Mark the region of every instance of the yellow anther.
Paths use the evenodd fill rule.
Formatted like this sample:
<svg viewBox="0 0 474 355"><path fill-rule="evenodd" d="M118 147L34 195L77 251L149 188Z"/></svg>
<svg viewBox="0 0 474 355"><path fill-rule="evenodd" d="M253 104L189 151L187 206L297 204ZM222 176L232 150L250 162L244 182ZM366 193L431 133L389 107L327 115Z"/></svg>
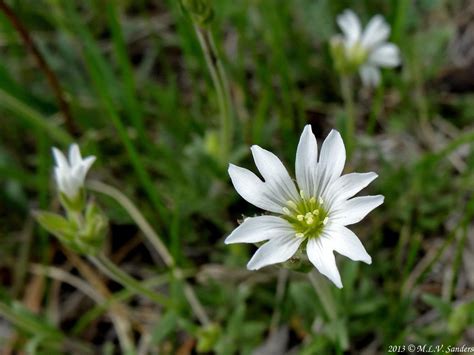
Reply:
<svg viewBox="0 0 474 355"><path fill-rule="evenodd" d="M323 221L323 225L326 225L328 221L328 217L325 217Z"/></svg>
<svg viewBox="0 0 474 355"><path fill-rule="evenodd" d="M311 212L307 212L309 213L306 213L305 217L304 217L307 224L309 225L313 223L314 222L313 215Z"/></svg>
<svg viewBox="0 0 474 355"><path fill-rule="evenodd" d="M298 238L303 238L304 236L304 234L302 233L297 233L294 235Z"/></svg>
<svg viewBox="0 0 474 355"><path fill-rule="evenodd" d="M297 217L298 221L302 221L304 218L304 216L300 214L301 215L297 215Z"/></svg>
<svg viewBox="0 0 474 355"><path fill-rule="evenodd" d="M322 197L319 197L318 202L319 200L319 204L323 204L323 201Z"/></svg>
<svg viewBox="0 0 474 355"><path fill-rule="evenodd" d="M293 201L289 200L291 201L287 201L287 205L290 207L294 209L297 209L297 206Z"/></svg>
<svg viewBox="0 0 474 355"><path fill-rule="evenodd" d="M311 197L309 201L312 205L313 204L316 203L316 198L315 197Z"/></svg>
<svg viewBox="0 0 474 355"><path fill-rule="evenodd" d="M299 190L301 191L299 192L302 199L305 199L305 194L303 190Z"/></svg>
<svg viewBox="0 0 474 355"><path fill-rule="evenodd" d="M315 210L314 209L312 213L314 214L312 215L318 216L320 212L320 211L316 209Z"/></svg>
<svg viewBox="0 0 474 355"><path fill-rule="evenodd" d="M283 207L282 209L284 214L290 215L291 214L290 210L286 207Z"/></svg>

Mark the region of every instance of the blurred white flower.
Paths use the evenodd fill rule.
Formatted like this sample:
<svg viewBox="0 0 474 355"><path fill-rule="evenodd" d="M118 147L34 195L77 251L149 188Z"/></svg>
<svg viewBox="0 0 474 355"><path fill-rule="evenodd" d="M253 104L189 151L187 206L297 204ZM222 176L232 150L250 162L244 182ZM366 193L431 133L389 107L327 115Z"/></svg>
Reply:
<svg viewBox="0 0 474 355"><path fill-rule="evenodd" d="M345 58L336 58L343 66L358 70L364 84L368 86L376 86L380 81L380 67L397 67L400 63L400 55L398 47L395 44L387 42L390 32L390 27L381 15L377 15L372 18L367 25L364 31L362 31L360 20L356 14L350 10L345 10L342 14L337 17L337 22L342 31L344 36L337 35L332 39L331 44L335 53L341 53ZM341 44L343 51L334 50Z"/></svg>
<svg viewBox="0 0 474 355"><path fill-rule="evenodd" d="M97 158L94 156L90 156L83 159L77 144L72 144L69 148L69 161L61 151L54 147L52 150L56 165L54 169L55 178L59 191L65 194L68 198L72 200L77 198L79 191L83 188L86 175L91 166Z"/></svg>
<svg viewBox="0 0 474 355"><path fill-rule="evenodd" d="M255 145L251 149L255 163L264 181L249 170L230 164L229 174L236 190L244 199L258 207L278 215L267 215L247 218L226 238L225 243L258 243L268 240L255 253L247 265L248 269L255 270L268 265L288 261L302 246L312 264L338 287L342 289L342 282L337 268L333 250L353 260L371 264L371 258L356 235L345 226L360 222L371 210L383 203L384 197L380 195L351 198L377 177L376 173L353 173L341 176L344 167L346 156L344 144L338 131L332 130L323 143L318 161L318 149L316 139L309 124L302 133L296 152L296 180L299 191L282 163L276 155Z"/></svg>

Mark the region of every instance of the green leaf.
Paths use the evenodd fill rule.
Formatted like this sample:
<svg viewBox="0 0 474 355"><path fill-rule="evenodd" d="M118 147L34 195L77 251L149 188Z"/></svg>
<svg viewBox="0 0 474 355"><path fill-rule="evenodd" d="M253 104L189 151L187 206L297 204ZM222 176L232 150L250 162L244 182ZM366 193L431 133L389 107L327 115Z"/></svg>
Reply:
<svg viewBox="0 0 474 355"><path fill-rule="evenodd" d="M220 333L221 333L221 329L219 325L214 323L203 327L198 330L197 335L198 339L197 346L197 352L210 352L214 347L219 339Z"/></svg>
<svg viewBox="0 0 474 355"><path fill-rule="evenodd" d="M47 230L47 231L61 239L69 237L74 234L74 228L68 220L61 216L57 214L45 211L36 211L33 215L40 225Z"/></svg>
<svg viewBox="0 0 474 355"><path fill-rule="evenodd" d="M154 328L152 332L151 343L156 345L160 343L175 329L177 324L178 318L177 314L173 311L169 311L162 317L158 323Z"/></svg>
<svg viewBox="0 0 474 355"><path fill-rule="evenodd" d="M421 295L421 297L424 302L429 305L436 309L443 317L447 317L451 313L451 309L452 309L450 304L439 297L436 296L431 294L426 293Z"/></svg>

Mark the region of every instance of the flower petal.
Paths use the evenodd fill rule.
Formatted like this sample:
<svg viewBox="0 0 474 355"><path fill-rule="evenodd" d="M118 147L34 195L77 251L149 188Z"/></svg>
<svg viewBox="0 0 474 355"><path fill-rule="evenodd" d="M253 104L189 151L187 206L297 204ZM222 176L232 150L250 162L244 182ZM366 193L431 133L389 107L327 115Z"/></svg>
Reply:
<svg viewBox="0 0 474 355"><path fill-rule="evenodd" d="M382 15L376 15L370 20L365 29L362 35L361 40L362 45L366 48L372 48L383 42L387 40L390 33L390 27L385 20Z"/></svg>
<svg viewBox="0 0 474 355"><path fill-rule="evenodd" d="M336 251L340 254L345 256L355 261L362 261L368 264L371 264L372 260L370 256L365 249L363 245L359 239L352 231L345 227L341 226L337 226L326 230L332 249Z"/></svg>
<svg viewBox="0 0 474 355"><path fill-rule="evenodd" d="M336 130L332 130L322 144L318 167L318 191L319 195L323 195L330 182L339 177L343 171L346 157L346 153L344 144L340 134Z"/></svg>
<svg viewBox="0 0 474 355"><path fill-rule="evenodd" d="M336 210L332 211L330 214L330 220L338 224L345 226L357 223L360 221L369 213L384 202L384 196L380 195L375 196L368 196L356 197L349 200L339 205Z"/></svg>
<svg viewBox="0 0 474 355"><path fill-rule="evenodd" d="M268 265L284 262L293 256L298 249L304 238L299 238L295 236L294 232L291 234L277 237L271 239L257 250L247 265L248 270L256 270Z"/></svg>
<svg viewBox="0 0 474 355"><path fill-rule="evenodd" d="M368 87L374 87L378 85L381 79L381 77L380 72L378 68L372 65L363 65L360 69L359 71L363 84Z"/></svg>
<svg viewBox="0 0 474 355"><path fill-rule="evenodd" d="M397 67L400 63L400 56L399 49L394 43L388 43L374 49L370 54L368 59L370 64L382 67Z"/></svg>
<svg viewBox="0 0 474 355"><path fill-rule="evenodd" d="M326 194L322 196L323 200L328 201L329 204L332 205L337 202L349 199L359 192L373 181L373 180L379 176L373 172L366 173L352 173L340 176L339 178L335 180L328 190Z"/></svg>
<svg viewBox="0 0 474 355"><path fill-rule="evenodd" d="M297 183L299 188L309 195L313 195L315 192L317 160L318 149L317 142L310 125L306 125L301 135L296 154L296 162L295 166Z"/></svg>
<svg viewBox="0 0 474 355"><path fill-rule="evenodd" d="M283 164L275 154L256 145L253 145L251 149L257 168L263 177L269 190L281 199L283 203L290 200L295 202L299 200L299 196L294 183Z"/></svg>
<svg viewBox="0 0 474 355"><path fill-rule="evenodd" d="M61 171L68 170L69 168L69 164L66 158L62 152L58 149L55 147L53 147L52 150L55 161L57 166L60 170Z"/></svg>
<svg viewBox="0 0 474 355"><path fill-rule="evenodd" d="M74 144L71 145L69 149L69 162L71 167L77 166L77 165L81 164L82 160L82 158L79 147L78 145L74 143Z"/></svg>
<svg viewBox="0 0 474 355"><path fill-rule="evenodd" d="M319 272L327 277L339 288L343 287L341 279L335 260L335 256L326 236L323 235L322 237L309 239L307 245L307 251L308 257L312 264L317 268Z"/></svg>
<svg viewBox="0 0 474 355"><path fill-rule="evenodd" d="M259 179L255 174L248 170L231 164L229 164L228 172L229 174L235 189L246 201L258 207L271 212L282 213L282 208L284 205L275 197L270 194L267 187L264 182Z"/></svg>
<svg viewBox="0 0 474 355"><path fill-rule="evenodd" d="M79 164L80 165L73 166L70 173L70 179L72 183L73 181L75 185L82 186L84 182L84 179L86 172L84 169L83 165Z"/></svg>
<svg viewBox="0 0 474 355"><path fill-rule="evenodd" d="M81 165L83 168L81 179L82 180L84 181L85 177L93 163L96 161L96 157L94 156L88 156L88 157L84 159L81 163Z"/></svg>
<svg viewBox="0 0 474 355"><path fill-rule="evenodd" d="M292 226L289 222L281 218L273 216L261 216L257 217L250 217L245 219L243 223L234 230L225 240L225 244L240 243L256 243L277 237L288 235L294 233Z"/></svg>
<svg viewBox="0 0 474 355"><path fill-rule="evenodd" d="M342 14L337 17L337 22L349 43L351 45L358 41L361 36L361 24L359 19L357 15L351 10L347 9Z"/></svg>
<svg viewBox="0 0 474 355"><path fill-rule="evenodd" d="M65 184L64 182L65 178L63 173L59 167L55 167L54 170L54 174L57 186L60 191L64 191L65 189Z"/></svg>

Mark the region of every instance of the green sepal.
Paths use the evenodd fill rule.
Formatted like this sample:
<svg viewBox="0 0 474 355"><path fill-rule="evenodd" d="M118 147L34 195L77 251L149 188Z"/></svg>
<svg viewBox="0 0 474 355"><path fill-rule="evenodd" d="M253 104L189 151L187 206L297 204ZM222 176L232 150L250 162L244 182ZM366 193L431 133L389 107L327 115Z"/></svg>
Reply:
<svg viewBox="0 0 474 355"><path fill-rule="evenodd" d="M293 271L305 273L311 272L314 268L314 266L308 259L305 246L307 242L304 242L304 245L300 246L297 252L288 260L279 265L282 267Z"/></svg>
<svg viewBox="0 0 474 355"><path fill-rule="evenodd" d="M68 197L67 195L62 192L59 192L59 199L64 209L69 213L82 211L84 207L86 199L86 193L84 188L81 188L76 196L73 198Z"/></svg>
<svg viewBox="0 0 474 355"><path fill-rule="evenodd" d="M358 71L359 68L366 62L368 54L366 49L359 43L353 44L348 53L345 47L344 42L341 36L336 36L331 39L329 44L329 48L334 64L335 69L342 75L351 75Z"/></svg>

